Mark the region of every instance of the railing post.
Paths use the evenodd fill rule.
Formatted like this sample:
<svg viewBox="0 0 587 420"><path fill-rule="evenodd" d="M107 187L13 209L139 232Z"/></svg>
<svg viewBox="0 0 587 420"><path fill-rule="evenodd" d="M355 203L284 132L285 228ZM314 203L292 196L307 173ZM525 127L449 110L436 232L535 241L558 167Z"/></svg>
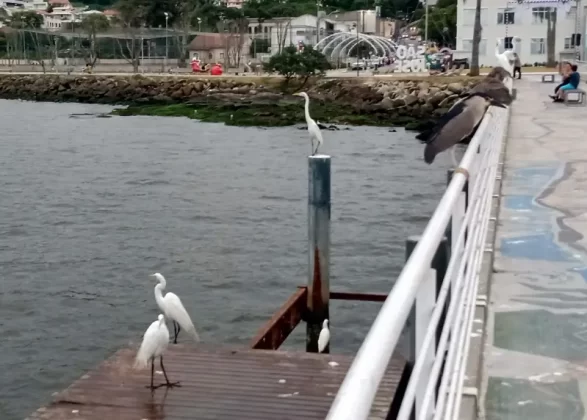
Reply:
<svg viewBox="0 0 587 420"><path fill-rule="evenodd" d="M450 258L450 248L447 237L443 237L431 263L431 271L424 279L420 287L405 328L404 333L407 340L406 353L407 365L399 385L387 419L394 419L399 412L404 392L410 379L411 373L417 357L422 357L420 348L426 333L439 291L442 286ZM436 349L446 313L443 313L438 326L435 343L426 356L428 360L426 364L431 368L435 357ZM416 420L417 412L422 402L426 389L426 382L419 383L411 418ZM420 236L410 236L406 241L406 261L408 260L420 239Z"/></svg>
<svg viewBox="0 0 587 420"><path fill-rule="evenodd" d="M452 212L451 220L447 228L447 236L452 251L454 254L457 239L464 220L465 214L469 204L469 185L473 185L467 180L464 185L458 201ZM452 168L447 171L447 186L451 182L454 171ZM465 240L466 242L466 235Z"/></svg>
<svg viewBox="0 0 587 420"><path fill-rule="evenodd" d="M318 339L324 319L329 319L329 298L330 294L329 277L330 239L331 193L331 157L326 155L316 155L308 157L309 181L308 206L308 243L309 247L308 282L307 319L306 352L318 352ZM329 354L329 344L323 352Z"/></svg>

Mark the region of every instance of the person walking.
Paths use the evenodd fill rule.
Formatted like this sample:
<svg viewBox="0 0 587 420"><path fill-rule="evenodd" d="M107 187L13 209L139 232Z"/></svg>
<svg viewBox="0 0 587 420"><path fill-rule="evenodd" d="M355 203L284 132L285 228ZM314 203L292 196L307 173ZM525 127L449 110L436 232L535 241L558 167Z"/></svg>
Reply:
<svg viewBox="0 0 587 420"><path fill-rule="evenodd" d="M514 79L517 71L518 74L518 79L521 79L521 61L518 54L515 52L513 53L514 61L514 66L513 75Z"/></svg>

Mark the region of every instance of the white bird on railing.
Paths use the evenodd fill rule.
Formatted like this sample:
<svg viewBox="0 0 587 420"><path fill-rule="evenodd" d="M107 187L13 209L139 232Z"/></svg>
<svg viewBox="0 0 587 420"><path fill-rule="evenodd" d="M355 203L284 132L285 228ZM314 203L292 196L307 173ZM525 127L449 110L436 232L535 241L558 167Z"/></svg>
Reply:
<svg viewBox="0 0 587 420"><path fill-rule="evenodd" d="M322 353L327 346L329 342L330 338L330 333L328 325L330 320L326 319L325 319L323 323L323 327L319 335L318 342L318 353Z"/></svg>
<svg viewBox="0 0 587 420"><path fill-rule="evenodd" d="M142 369L146 368L150 360L151 363L151 382L149 388L154 389L164 386L171 387L176 386L180 386L178 381L173 383L169 381L163 362L163 355L168 346L169 340L169 331L165 323L165 319L164 315L160 314L157 321L154 321L148 328L144 334L143 339L135 360L134 369ZM167 383L154 386L154 362L156 357L160 357L160 365Z"/></svg>
<svg viewBox="0 0 587 420"><path fill-rule="evenodd" d="M315 155L323 142L323 138L320 129L318 125L311 117L309 111L309 97L306 92L300 92L293 95L298 96L305 98L305 117L309 134L310 134L311 145L312 149L312 155Z"/></svg>
<svg viewBox="0 0 587 420"><path fill-rule="evenodd" d="M166 279L160 273L156 273L151 276L156 278L159 282L154 288L156 302L158 306L168 319L172 320L174 328L174 344L177 344L177 337L182 328L196 341L199 343L200 339L198 334L189 315L183 305L180 299L176 294L169 292L163 296L163 292L166 287Z"/></svg>
<svg viewBox="0 0 587 420"><path fill-rule="evenodd" d="M496 43L496 47L495 54L498 61L498 65L503 68L509 73L510 77L513 77L513 60L510 60L511 51L504 51L504 53L500 53L499 51L501 43L501 39L497 39Z"/></svg>

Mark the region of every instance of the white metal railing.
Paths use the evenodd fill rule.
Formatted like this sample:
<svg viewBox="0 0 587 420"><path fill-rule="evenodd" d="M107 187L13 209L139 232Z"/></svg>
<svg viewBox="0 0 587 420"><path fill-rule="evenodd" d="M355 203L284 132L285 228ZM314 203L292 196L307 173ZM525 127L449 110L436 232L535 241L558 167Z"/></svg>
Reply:
<svg viewBox="0 0 587 420"><path fill-rule="evenodd" d="M488 111L471 141L459 166L454 172L445 193L381 309L354 360L339 390L328 414L327 420L364 420L368 417L380 383L409 317L414 334L413 367L397 419L408 420L415 406L415 420L454 420L458 419L478 286L499 159L509 119L509 109L491 107ZM436 271L432 267L433 260L449 226L451 254L441 287L436 296ZM440 338L436 344L437 329L447 300L448 304ZM435 391L439 381L438 397ZM507 85L512 90L512 80Z"/></svg>

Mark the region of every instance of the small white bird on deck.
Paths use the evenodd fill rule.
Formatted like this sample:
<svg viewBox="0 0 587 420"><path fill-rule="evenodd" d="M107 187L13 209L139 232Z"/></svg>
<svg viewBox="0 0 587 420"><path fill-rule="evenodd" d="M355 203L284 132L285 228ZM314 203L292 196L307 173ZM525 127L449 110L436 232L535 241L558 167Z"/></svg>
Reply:
<svg viewBox="0 0 587 420"><path fill-rule="evenodd" d="M309 97L306 92L300 92L293 95L298 96L305 98L305 117L309 134L310 136L312 151L312 155L315 155L323 142L323 138L319 127L317 123L311 117L309 111Z"/></svg>
<svg viewBox="0 0 587 420"><path fill-rule="evenodd" d="M201 341L198 334L189 315L183 305L180 299L176 294L169 292L163 296L163 292L166 287L166 280L161 273L156 273L151 276L156 278L159 283L156 285L154 290L156 303L167 319L169 319L173 322L174 332L174 344L177 344L177 338L179 333L182 329L193 338L197 342Z"/></svg>
<svg viewBox="0 0 587 420"><path fill-rule="evenodd" d="M172 387L176 386L180 386L179 382L170 383L163 362L163 355L168 346L169 340L169 331L165 323L165 318L163 314L160 314L157 321L154 321L148 328L143 336L143 340L136 357L134 365L134 369L142 369L146 368L150 360L151 363L151 382L149 388L153 390L162 386ZM154 363L156 357L160 357L160 365L167 383L154 386Z"/></svg>
<svg viewBox="0 0 587 420"><path fill-rule="evenodd" d="M330 339L329 323L329 319L325 319L323 323L323 326L318 339L318 352L321 353L324 351L328 344Z"/></svg>

